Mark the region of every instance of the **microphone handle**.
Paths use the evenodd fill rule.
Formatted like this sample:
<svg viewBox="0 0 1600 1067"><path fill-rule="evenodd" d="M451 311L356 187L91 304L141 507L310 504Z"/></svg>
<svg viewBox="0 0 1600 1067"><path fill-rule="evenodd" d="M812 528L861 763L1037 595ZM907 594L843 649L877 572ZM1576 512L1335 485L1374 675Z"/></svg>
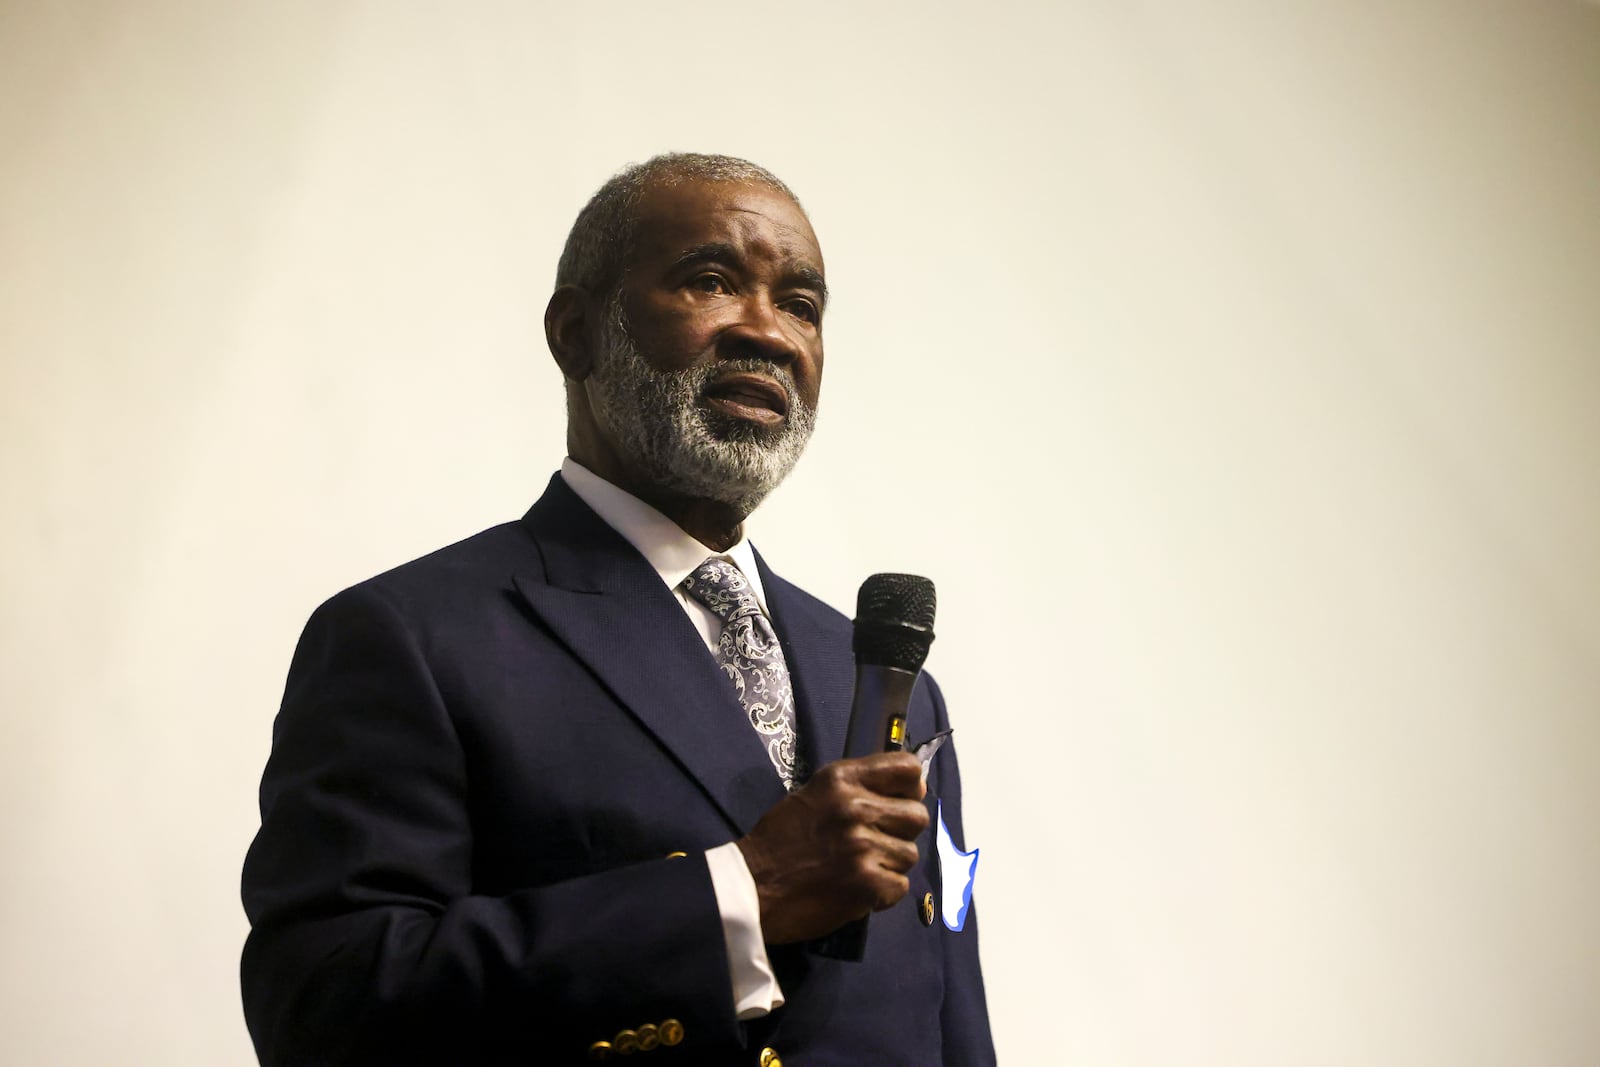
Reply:
<svg viewBox="0 0 1600 1067"><path fill-rule="evenodd" d="M857 667L854 697L844 756L848 758L904 749L906 742L906 717L913 687L920 672L873 664L862 664ZM814 954L832 959L854 962L864 959L869 917L864 916L811 943Z"/></svg>

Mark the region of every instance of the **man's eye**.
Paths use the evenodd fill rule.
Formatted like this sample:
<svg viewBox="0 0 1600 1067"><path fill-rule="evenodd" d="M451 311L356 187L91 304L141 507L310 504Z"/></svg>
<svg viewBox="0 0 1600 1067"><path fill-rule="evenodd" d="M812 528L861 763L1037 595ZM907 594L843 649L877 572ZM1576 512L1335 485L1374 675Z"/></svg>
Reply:
<svg viewBox="0 0 1600 1067"><path fill-rule="evenodd" d="M783 306L788 313L814 326L820 323L820 312L816 304L807 299L797 299L786 302Z"/></svg>
<svg viewBox="0 0 1600 1067"><path fill-rule="evenodd" d="M711 273L696 275L690 282L691 287L707 293L718 294L725 294L731 291L729 285L722 276Z"/></svg>

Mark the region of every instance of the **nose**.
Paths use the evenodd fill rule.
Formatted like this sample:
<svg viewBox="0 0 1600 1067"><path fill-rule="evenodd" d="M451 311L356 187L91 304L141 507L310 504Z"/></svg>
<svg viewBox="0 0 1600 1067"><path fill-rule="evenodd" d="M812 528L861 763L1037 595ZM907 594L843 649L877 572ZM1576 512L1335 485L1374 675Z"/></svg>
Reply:
<svg viewBox="0 0 1600 1067"><path fill-rule="evenodd" d="M795 325L782 310L775 305L767 294L753 291L741 301L739 318L723 332L720 346L723 357L728 359L753 358L788 365L801 357L804 350Z"/></svg>

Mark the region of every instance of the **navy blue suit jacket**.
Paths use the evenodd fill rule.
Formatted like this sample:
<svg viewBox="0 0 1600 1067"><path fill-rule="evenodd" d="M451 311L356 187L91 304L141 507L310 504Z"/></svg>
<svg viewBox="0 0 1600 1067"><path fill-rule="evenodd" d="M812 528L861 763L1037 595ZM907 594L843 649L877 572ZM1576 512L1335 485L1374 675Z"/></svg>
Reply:
<svg viewBox="0 0 1600 1067"><path fill-rule="evenodd" d="M919 921L923 894L938 891L935 851L925 835L907 899L873 918L863 963L819 959L798 945L770 949L787 1005L750 1024L736 1021L721 925L703 851L743 836L785 794L768 758L698 633L647 561L556 478L528 514L344 591L315 611L296 650L261 787L262 826L244 864L243 899L252 927L241 962L246 1017L263 1064L510 1064L583 1062L589 1045L626 1029L677 1019L684 1040L639 1055L645 1064L751 1064L770 1045L793 1067L890 1064L923 1067L993 1063L973 918L961 934ZM813 767L841 754L854 685L849 620L766 569L760 573L796 690L802 750ZM937 755L928 784L960 842L960 786L953 748ZM918 685L908 727L914 741L947 727L944 704L932 680Z"/></svg>

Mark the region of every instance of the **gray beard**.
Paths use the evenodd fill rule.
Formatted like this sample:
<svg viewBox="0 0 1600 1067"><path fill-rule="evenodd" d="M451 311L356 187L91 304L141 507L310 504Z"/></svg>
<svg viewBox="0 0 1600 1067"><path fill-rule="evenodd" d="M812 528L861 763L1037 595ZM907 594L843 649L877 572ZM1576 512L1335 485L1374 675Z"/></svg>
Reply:
<svg viewBox="0 0 1600 1067"><path fill-rule="evenodd" d="M717 500L748 514L786 477L801 455L815 426L815 410L802 402L788 367L763 359L732 360L682 371L656 371L643 357L628 331L619 293L608 303L596 364L587 382L595 416L617 447L655 485L693 498ZM739 371L759 373L776 379L788 394L788 416L780 426L766 427L721 415L702 405L706 387L717 377Z"/></svg>

